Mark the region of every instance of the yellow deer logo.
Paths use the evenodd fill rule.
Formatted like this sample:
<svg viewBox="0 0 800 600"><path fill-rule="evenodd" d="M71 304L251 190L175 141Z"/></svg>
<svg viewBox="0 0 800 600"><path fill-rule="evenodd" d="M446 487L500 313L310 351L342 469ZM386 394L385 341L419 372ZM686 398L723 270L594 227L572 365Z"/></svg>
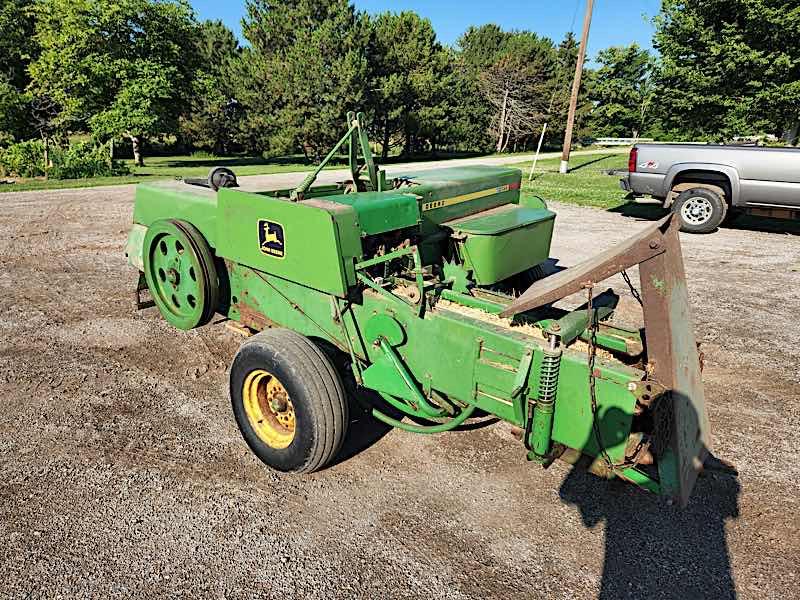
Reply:
<svg viewBox="0 0 800 600"><path fill-rule="evenodd" d="M283 226L278 223L267 220L259 220L259 244L261 252L268 255L280 258L284 257L284 246L285 242Z"/></svg>

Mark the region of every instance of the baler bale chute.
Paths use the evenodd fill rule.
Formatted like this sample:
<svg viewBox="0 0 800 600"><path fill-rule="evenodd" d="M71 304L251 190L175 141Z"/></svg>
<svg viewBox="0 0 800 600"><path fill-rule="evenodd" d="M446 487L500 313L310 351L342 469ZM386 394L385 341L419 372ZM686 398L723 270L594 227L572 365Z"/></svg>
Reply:
<svg viewBox="0 0 800 600"><path fill-rule="evenodd" d="M575 267L547 276L541 266L548 260L555 216L539 198L520 194L521 171L513 168L482 166L457 167L405 173L390 178L373 163L362 114L348 114L349 129L319 167L293 189L252 192L226 186L237 183L231 173L199 187L173 182L138 186L127 254L140 273L137 294L146 288L165 319L182 330L202 326L217 312L251 332L234 359L230 371L230 393L235 419L249 448L267 465L283 471L310 472L326 466L339 451L350 419L343 379L374 393L357 395L376 419L406 431L431 434L456 429L477 414L489 414L511 423L519 433L529 459L548 466L558 459L585 465L603 477L618 477L686 503L709 443L700 367L688 303L677 225L669 216L631 239ZM600 293L601 282L638 264L644 329L624 328L611 321L619 298L610 290ZM318 172L346 145L350 156L350 179L333 185L314 185ZM576 292L586 295L586 304L571 312L553 304Z"/></svg>

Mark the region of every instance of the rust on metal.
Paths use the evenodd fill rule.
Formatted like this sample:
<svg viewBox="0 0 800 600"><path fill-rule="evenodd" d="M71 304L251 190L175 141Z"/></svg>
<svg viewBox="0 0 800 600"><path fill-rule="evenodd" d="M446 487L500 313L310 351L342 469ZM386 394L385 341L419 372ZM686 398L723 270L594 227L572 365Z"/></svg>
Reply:
<svg viewBox="0 0 800 600"><path fill-rule="evenodd" d="M672 214L626 241L598 255L575 266L545 278L535 283L500 314L501 317L508 317L546 305L600 282L622 271L665 252L664 235L670 226Z"/></svg>
<svg viewBox="0 0 800 600"><path fill-rule="evenodd" d="M541 307L588 288L590 294L596 284L635 265L639 265L641 295L646 336L645 347L647 380L642 388L646 393L648 383L655 394L641 393L638 384L633 390L640 405L653 404L653 398L661 398L657 404L667 411L670 418L663 421L667 428L654 443L664 447L663 459L659 463L659 475L663 493L673 496L684 507L710 447L710 437L701 376L701 360L695 340L678 230L679 222L670 215L626 241L576 266L536 282L498 316L507 317ZM590 467L600 475L610 468L599 459Z"/></svg>
<svg viewBox="0 0 800 600"><path fill-rule="evenodd" d="M246 327L260 331L275 325L259 310L249 305L242 300L235 305L240 315L240 323Z"/></svg>

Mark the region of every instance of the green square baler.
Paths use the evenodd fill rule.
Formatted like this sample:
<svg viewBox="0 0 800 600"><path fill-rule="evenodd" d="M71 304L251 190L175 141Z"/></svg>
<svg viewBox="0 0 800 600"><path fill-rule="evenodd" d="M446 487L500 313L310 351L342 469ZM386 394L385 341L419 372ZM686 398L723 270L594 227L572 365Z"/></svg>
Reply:
<svg viewBox="0 0 800 600"><path fill-rule="evenodd" d="M350 410L343 380L372 393L355 393L376 419L407 431L432 434L454 429L480 414L491 414L514 425L530 459L548 466L557 459L580 463L603 477L618 477L686 503L708 447L708 424L676 225L667 218L620 245L570 269L548 276L542 267L548 257L555 216L538 197L520 196L520 170L503 167L471 166L406 173L390 178L374 165L360 115L349 114L349 130L316 171L294 189L251 192L235 189L235 175L223 169L213 171L204 187L177 182L138 186L127 255L140 272L137 296L146 288L165 319L182 330L204 325L218 312L253 334L242 345L230 368L230 393L234 415L246 443L263 462L278 470L308 472L324 467L337 454L346 433ZM598 294L599 282L639 264L644 329L627 329L610 321L619 297L610 290ZM346 182L313 186L320 169L343 145L349 148L351 176ZM586 294L586 304L573 311L558 309L553 303L574 293Z"/></svg>

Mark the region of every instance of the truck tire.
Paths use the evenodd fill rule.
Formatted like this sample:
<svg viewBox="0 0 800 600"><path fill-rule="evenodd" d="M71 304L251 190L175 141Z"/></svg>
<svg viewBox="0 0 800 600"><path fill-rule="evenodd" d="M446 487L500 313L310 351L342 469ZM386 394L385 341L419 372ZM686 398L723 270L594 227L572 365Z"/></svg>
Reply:
<svg viewBox="0 0 800 600"><path fill-rule="evenodd" d="M234 358L230 372L230 395L234 416L244 440L255 455L268 466L279 471L309 473L323 468L337 455L344 439L349 421L349 409L340 377L325 354L306 337L287 329L269 329L254 336L243 343Z"/></svg>
<svg viewBox="0 0 800 600"><path fill-rule="evenodd" d="M679 218L681 231L692 233L709 233L717 229L726 217L727 211L727 205L723 197L715 191L701 187L696 187L685 191L680 194L672 205L672 210Z"/></svg>

